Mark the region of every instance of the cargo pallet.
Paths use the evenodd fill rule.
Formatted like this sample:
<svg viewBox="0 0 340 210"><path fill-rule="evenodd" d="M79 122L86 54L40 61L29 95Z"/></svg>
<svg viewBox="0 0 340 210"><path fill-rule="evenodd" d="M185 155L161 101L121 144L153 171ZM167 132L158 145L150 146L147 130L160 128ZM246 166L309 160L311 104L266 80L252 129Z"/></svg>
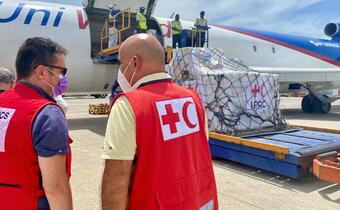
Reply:
<svg viewBox="0 0 340 210"><path fill-rule="evenodd" d="M215 133L210 132L209 137L209 143L212 156L237 162L264 170L272 172L289 177L298 178L305 176L311 171L313 164L313 160L321 157L325 154L335 154L340 151L340 131L327 130L327 132L320 132L323 130L310 128L303 129L298 128L286 131L263 134L254 136L242 137L238 137ZM323 176L321 177L315 174L318 178L337 183L334 179L329 180L328 177L340 177L340 169L333 165L331 169L328 168L326 173L324 164L318 172L323 171ZM332 161L339 161L339 159L332 157ZM314 170L318 167L314 164Z"/></svg>

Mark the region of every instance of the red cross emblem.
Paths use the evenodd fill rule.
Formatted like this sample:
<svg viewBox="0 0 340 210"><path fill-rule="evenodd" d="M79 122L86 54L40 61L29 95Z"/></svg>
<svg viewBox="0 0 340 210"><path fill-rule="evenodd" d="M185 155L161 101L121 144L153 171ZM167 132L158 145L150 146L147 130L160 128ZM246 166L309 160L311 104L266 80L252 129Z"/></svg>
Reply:
<svg viewBox="0 0 340 210"><path fill-rule="evenodd" d="M264 92L265 86L265 84L262 84L261 87L259 87L256 85L254 85L254 86L251 91L251 92L253 95L253 97L256 97L258 93L261 93L262 98L263 97L265 96Z"/></svg>
<svg viewBox="0 0 340 210"><path fill-rule="evenodd" d="M162 116L162 121L164 125L169 125L170 127L170 132L172 133L176 133L177 131L176 123L180 121L179 115L178 113L174 113L172 108L171 104L166 104L168 105L165 105L166 112L167 114Z"/></svg>
<svg viewBox="0 0 340 210"><path fill-rule="evenodd" d="M159 119L164 141L167 141L173 139L193 133L198 132L200 128L196 106L192 97L187 97L185 98L179 98L167 100L159 101L155 103L157 110Z"/></svg>
<svg viewBox="0 0 340 210"><path fill-rule="evenodd" d="M260 93L260 88L256 86L258 85L254 85L254 86L251 91L253 95L253 97L256 97L257 94Z"/></svg>

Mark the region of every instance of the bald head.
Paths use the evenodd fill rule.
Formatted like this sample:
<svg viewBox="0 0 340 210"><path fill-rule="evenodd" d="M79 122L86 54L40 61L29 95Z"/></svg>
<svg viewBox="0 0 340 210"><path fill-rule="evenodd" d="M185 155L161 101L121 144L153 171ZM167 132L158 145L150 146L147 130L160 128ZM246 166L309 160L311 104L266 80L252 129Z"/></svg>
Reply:
<svg viewBox="0 0 340 210"><path fill-rule="evenodd" d="M164 49L156 38L151 35L143 33L139 33L132 36L125 40L120 48L119 53L119 57L122 64L121 69L125 70L127 67L125 76L129 82L129 72L132 71L127 69L134 68L135 74L132 83L136 82L141 78L150 74L161 72L165 72L165 56ZM128 65L130 62L134 63L129 66L124 66L124 63Z"/></svg>
<svg viewBox="0 0 340 210"><path fill-rule="evenodd" d="M153 36L148 34L142 33L138 34L136 34L128 38L121 46L119 54L126 54L131 56L135 55L139 56L144 60L142 61L147 62L147 64L160 64L164 65L164 58L165 54L163 48L157 39Z"/></svg>

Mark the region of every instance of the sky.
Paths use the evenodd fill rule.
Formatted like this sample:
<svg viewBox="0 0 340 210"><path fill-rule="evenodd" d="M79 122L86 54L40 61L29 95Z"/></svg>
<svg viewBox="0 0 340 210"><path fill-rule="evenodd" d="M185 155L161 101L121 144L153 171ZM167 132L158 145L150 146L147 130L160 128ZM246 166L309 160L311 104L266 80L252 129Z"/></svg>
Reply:
<svg viewBox="0 0 340 210"><path fill-rule="evenodd" d="M180 13L181 19L193 20L198 16L200 11L204 10L207 18L210 23L254 29L272 31L276 32L325 38L323 30L326 24L332 22L340 22L340 0L208 0L175 0L171 1L159 0L155 11L155 16L170 16L172 12ZM177 1L179 3L172 3Z"/></svg>
<svg viewBox="0 0 340 210"><path fill-rule="evenodd" d="M246 28L271 31L291 34L309 36L322 38L326 38L323 31L326 24L332 22L340 22L340 0L170 0L157 0L157 5L153 16L166 17L170 17L173 12L179 13L182 20L195 20L201 10L204 10L209 23ZM78 5L82 5L82 0L44 0L42 1L59 2Z"/></svg>

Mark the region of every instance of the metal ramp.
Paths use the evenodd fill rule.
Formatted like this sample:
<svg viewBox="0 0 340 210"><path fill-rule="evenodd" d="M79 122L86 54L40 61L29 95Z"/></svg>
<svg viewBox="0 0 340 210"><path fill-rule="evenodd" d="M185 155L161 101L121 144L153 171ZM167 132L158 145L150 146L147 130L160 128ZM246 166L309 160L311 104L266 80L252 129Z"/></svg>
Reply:
<svg viewBox="0 0 340 210"><path fill-rule="evenodd" d="M109 48L103 49L99 52L99 55L106 56L114 54L117 54L119 50L121 44L119 44L115 46Z"/></svg>
<svg viewBox="0 0 340 210"><path fill-rule="evenodd" d="M128 8L116 14L111 18L107 18L103 26L101 33L101 49L99 53L98 52L99 56L102 60L110 61L112 58L114 62L115 60L116 62L118 56L115 55L118 54L119 49L123 40L125 39L124 34L127 31L131 28L131 12L130 8Z"/></svg>
<svg viewBox="0 0 340 210"><path fill-rule="evenodd" d="M213 133L210 133L209 143L212 156L221 158L237 162L282 175L294 178L302 177L308 174L313 164L313 160L317 155L332 151L340 150L340 134L329 133L307 130L297 129L280 133L261 135L243 138L236 137Z"/></svg>

